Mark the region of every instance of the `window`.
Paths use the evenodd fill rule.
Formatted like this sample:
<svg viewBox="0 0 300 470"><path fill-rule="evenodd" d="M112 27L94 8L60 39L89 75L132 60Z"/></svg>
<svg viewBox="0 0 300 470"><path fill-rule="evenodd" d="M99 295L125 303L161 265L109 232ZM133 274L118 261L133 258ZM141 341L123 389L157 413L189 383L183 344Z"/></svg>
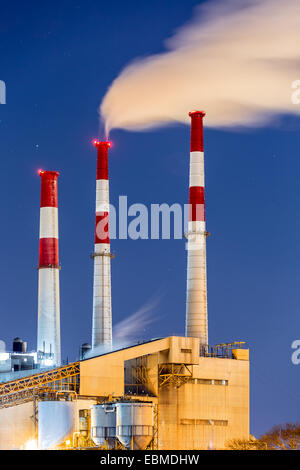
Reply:
<svg viewBox="0 0 300 470"><path fill-rule="evenodd" d="M213 424L216 426L228 426L228 421L226 420L213 420Z"/></svg>
<svg viewBox="0 0 300 470"><path fill-rule="evenodd" d="M197 419L195 420L197 425L211 425L212 423L212 421L211 420L203 419Z"/></svg>
<svg viewBox="0 0 300 470"><path fill-rule="evenodd" d="M199 384L208 385L219 385L228 386L228 380L213 379L209 379L199 378L200 379L195 379L195 383Z"/></svg>
<svg viewBox="0 0 300 470"><path fill-rule="evenodd" d="M199 384L212 385L213 381L212 379L197 379L197 383Z"/></svg>
<svg viewBox="0 0 300 470"><path fill-rule="evenodd" d="M194 425L210 426L214 425L215 426L228 426L228 422L227 420L223 420L203 419L181 419L180 424L183 425L191 425L196 426Z"/></svg>
<svg viewBox="0 0 300 470"><path fill-rule="evenodd" d="M181 353L192 353L192 349L181 349Z"/></svg>
<svg viewBox="0 0 300 470"><path fill-rule="evenodd" d="M187 383L192 383L193 384L198 383L196 381L197 379L192 378L188 378L187 381Z"/></svg>
<svg viewBox="0 0 300 470"><path fill-rule="evenodd" d="M219 380L215 379L214 382L215 385L219 385L228 386L228 380Z"/></svg>

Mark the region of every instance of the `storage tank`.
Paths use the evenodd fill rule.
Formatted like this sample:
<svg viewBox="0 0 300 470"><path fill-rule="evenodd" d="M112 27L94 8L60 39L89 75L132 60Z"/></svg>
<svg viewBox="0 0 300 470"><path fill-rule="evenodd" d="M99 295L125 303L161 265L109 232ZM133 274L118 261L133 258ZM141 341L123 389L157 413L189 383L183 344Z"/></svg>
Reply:
<svg viewBox="0 0 300 470"><path fill-rule="evenodd" d="M115 443L116 435L116 408L114 403L107 403L109 404L93 405L91 408L91 437L97 446L102 446L107 445L108 448L113 448Z"/></svg>
<svg viewBox="0 0 300 470"><path fill-rule="evenodd" d="M86 409L82 409L80 410L79 411L79 431L82 436L86 438L88 437L89 430L90 410Z"/></svg>
<svg viewBox="0 0 300 470"><path fill-rule="evenodd" d="M154 430L154 408L153 403L145 402L118 402L116 405L116 425L117 429L116 435L119 441L128 449L141 450L145 449L152 439Z"/></svg>
<svg viewBox="0 0 300 470"><path fill-rule="evenodd" d="M39 449L52 449L64 443L69 438L72 442L73 433L75 429L75 407L74 402L68 401L42 401L38 403L38 445Z"/></svg>
<svg viewBox="0 0 300 470"><path fill-rule="evenodd" d="M21 338L17 337L13 339L13 352L22 353L26 353L27 347L27 342L24 342Z"/></svg>

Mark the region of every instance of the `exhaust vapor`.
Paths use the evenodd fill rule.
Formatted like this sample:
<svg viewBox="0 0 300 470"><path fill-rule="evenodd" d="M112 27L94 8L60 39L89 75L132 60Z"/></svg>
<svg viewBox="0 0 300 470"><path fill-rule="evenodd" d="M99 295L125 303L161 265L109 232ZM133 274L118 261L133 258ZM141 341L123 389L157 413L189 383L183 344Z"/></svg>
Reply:
<svg viewBox="0 0 300 470"><path fill-rule="evenodd" d="M107 134L113 128L132 130L146 129L175 122L188 123L188 111L197 108L204 109L207 113L206 125L213 127L261 126L283 113L300 114L300 106L292 103L292 83L300 77L300 0L211 0L196 8L194 19L182 27L165 43L166 51L160 54L137 59L123 69L119 76L114 80L100 106L100 113L105 125Z"/></svg>
<svg viewBox="0 0 300 470"><path fill-rule="evenodd" d="M157 294L155 298L151 299L142 306L135 312L119 322L113 327L113 347L111 348L102 344L95 347L89 352L86 354L85 358L89 358L109 352L118 350L134 344L144 335L146 336L147 327L158 320L158 316L153 315L160 302L161 298L161 294Z"/></svg>
<svg viewBox="0 0 300 470"><path fill-rule="evenodd" d="M146 327L158 320L158 317L154 315L154 311L156 310L160 300L160 297L153 300L150 300L137 310L137 311L118 323L114 327L114 345L116 344L125 346L135 341L143 335L146 331Z"/></svg>

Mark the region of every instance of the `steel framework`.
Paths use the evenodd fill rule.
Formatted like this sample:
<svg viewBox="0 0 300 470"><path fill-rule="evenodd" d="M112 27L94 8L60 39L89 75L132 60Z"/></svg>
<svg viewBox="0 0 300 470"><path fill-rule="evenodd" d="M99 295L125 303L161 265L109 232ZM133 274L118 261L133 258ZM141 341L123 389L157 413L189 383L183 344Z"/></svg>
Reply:
<svg viewBox="0 0 300 470"><path fill-rule="evenodd" d="M34 398L44 393L57 392L79 392L79 381L80 367L79 362L75 362L66 366L46 371L26 377L21 378L16 380L0 384L0 408L10 406L34 399Z"/></svg>
<svg viewBox="0 0 300 470"><path fill-rule="evenodd" d="M153 396L149 389L149 373L148 375L149 370L147 367L147 356L140 356L135 359L135 364L130 367L130 383L125 382L125 395L140 395L140 396L144 395Z"/></svg>
<svg viewBox="0 0 300 470"><path fill-rule="evenodd" d="M188 382L192 377L192 371L187 364L168 363L166 364L160 364L158 372L159 383L159 387L165 387L172 384L178 387Z"/></svg>

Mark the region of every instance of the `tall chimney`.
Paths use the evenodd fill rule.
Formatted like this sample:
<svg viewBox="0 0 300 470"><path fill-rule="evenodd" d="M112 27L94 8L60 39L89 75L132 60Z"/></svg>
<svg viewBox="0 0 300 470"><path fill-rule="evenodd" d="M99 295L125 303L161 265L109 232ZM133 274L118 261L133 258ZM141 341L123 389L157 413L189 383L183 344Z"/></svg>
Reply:
<svg viewBox="0 0 300 470"><path fill-rule="evenodd" d="M92 348L103 346L106 350L111 349L112 345L112 325L111 302L111 281L110 264L111 260L109 232L109 187L108 164L108 150L111 145L110 142L102 142L95 139L94 144L97 149L97 170L96 193L96 213L95 230L94 267L93 311L92 334Z"/></svg>
<svg viewBox="0 0 300 470"><path fill-rule="evenodd" d="M45 360L44 364L52 364L57 366L61 364L60 322L59 264L58 245L58 215L57 192L57 178L60 173L53 171L40 171L41 181L40 231L39 252L39 264L38 268L39 272L38 307L38 339L37 349L45 354Z"/></svg>
<svg viewBox="0 0 300 470"><path fill-rule="evenodd" d="M201 111L194 111L189 113L191 120L190 166L189 187L189 216L187 240L187 277L186 312L186 336L200 338L200 345L208 345L207 311L207 292L206 269L206 243L205 208L204 185L204 164L203 141L203 118L206 114Z"/></svg>

